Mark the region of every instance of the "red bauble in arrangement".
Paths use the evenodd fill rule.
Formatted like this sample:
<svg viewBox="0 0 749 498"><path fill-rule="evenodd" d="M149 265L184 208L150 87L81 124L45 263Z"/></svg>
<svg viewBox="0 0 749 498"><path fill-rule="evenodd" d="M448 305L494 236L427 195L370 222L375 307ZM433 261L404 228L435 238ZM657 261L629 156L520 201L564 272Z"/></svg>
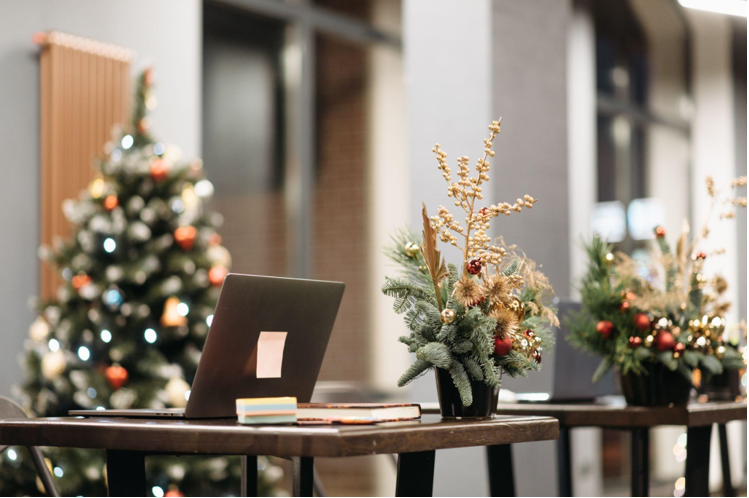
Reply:
<svg viewBox="0 0 749 498"><path fill-rule="evenodd" d="M633 318L634 324L637 329L641 331L646 331L650 330L651 326L651 322L647 315L643 313L636 313Z"/></svg>
<svg viewBox="0 0 749 498"><path fill-rule="evenodd" d="M170 490L166 492L164 496L170 498L175 497L177 498L186 496L178 489L170 489Z"/></svg>
<svg viewBox="0 0 749 498"><path fill-rule="evenodd" d="M657 350L662 352L674 349L675 345L675 340L673 336L670 332L662 331L656 336L655 343Z"/></svg>
<svg viewBox="0 0 749 498"><path fill-rule="evenodd" d="M174 237L175 241L183 250L188 251L193 247L197 234L196 228L192 226L184 226L176 229L174 233Z"/></svg>
<svg viewBox="0 0 749 498"><path fill-rule="evenodd" d="M499 356L504 356L512 350L513 342L511 337L507 336L503 338L495 337L495 353Z"/></svg>
<svg viewBox="0 0 749 498"><path fill-rule="evenodd" d="M635 349L641 346L643 341L641 337L635 336L631 336L633 337L629 337L629 346Z"/></svg>
<svg viewBox="0 0 749 498"><path fill-rule="evenodd" d="M622 302L619 308L619 311L623 313L629 311L631 307L631 305L629 301L625 301L623 302Z"/></svg>
<svg viewBox="0 0 749 498"><path fill-rule="evenodd" d="M481 272L482 266L481 259L475 258L466 263L466 271L471 275L477 275Z"/></svg>
<svg viewBox="0 0 749 498"><path fill-rule="evenodd" d="M541 354L539 350L534 350L532 354L533 359L536 363L540 365L542 363L542 359Z"/></svg>
<svg viewBox="0 0 749 498"><path fill-rule="evenodd" d="M598 322L596 326L596 332L603 337L607 339L610 338L611 334L613 333L614 327L613 323L611 321L603 320Z"/></svg>
<svg viewBox="0 0 749 498"><path fill-rule="evenodd" d="M210 269L208 273L208 277L211 285L216 286L221 286L225 278L228 273L227 269L223 267L218 266Z"/></svg>
<svg viewBox="0 0 749 498"><path fill-rule="evenodd" d="M702 261L706 259L707 255L704 251L700 251L698 252L697 252L692 255L692 259L696 261Z"/></svg>
<svg viewBox="0 0 749 498"><path fill-rule="evenodd" d="M114 364L105 370L105 375L109 383L113 389L118 389L124 385L127 381L129 376L127 370L123 367L118 364Z"/></svg>
<svg viewBox="0 0 749 498"><path fill-rule="evenodd" d="M666 230L662 226L658 226L655 231L656 237L659 238L664 238L666 234Z"/></svg>
<svg viewBox="0 0 749 498"><path fill-rule="evenodd" d="M686 348L685 344L683 343L676 343L673 348L675 352L679 353L683 353Z"/></svg>

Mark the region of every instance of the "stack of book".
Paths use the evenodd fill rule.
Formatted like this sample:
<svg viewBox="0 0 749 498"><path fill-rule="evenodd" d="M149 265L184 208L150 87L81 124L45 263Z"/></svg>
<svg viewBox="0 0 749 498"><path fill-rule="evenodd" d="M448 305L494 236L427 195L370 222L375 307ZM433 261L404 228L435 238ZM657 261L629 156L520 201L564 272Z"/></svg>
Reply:
<svg viewBox="0 0 749 498"><path fill-rule="evenodd" d="M294 397L277 397L275 398L248 398L236 400L236 409L239 422L243 424L272 424L293 423L297 422L297 399Z"/></svg>

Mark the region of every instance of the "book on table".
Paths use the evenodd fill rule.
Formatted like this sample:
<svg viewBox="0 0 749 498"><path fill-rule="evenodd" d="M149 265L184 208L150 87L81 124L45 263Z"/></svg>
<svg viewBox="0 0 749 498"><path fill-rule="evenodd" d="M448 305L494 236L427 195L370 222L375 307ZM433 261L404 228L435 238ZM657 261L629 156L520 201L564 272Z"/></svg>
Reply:
<svg viewBox="0 0 749 498"><path fill-rule="evenodd" d="M300 423L305 422L321 422L360 423L393 422L419 419L421 415L420 404L387 404L365 403L298 403L297 408L297 419Z"/></svg>

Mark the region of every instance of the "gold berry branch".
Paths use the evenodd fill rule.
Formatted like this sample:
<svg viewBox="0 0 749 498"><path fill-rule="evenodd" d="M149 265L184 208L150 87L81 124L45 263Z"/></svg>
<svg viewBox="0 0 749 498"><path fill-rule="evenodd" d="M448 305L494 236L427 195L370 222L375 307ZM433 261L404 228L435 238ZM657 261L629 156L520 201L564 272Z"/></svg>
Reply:
<svg viewBox="0 0 749 498"><path fill-rule="evenodd" d="M430 218L431 227L438 231L440 240L459 248L463 254L463 267L464 273L468 264L475 260L482 266L493 265L498 273L499 265L506 253L503 247L492 244L488 234L492 218L502 215L508 216L515 212L521 212L523 207L530 209L538 200L526 194L523 198L518 198L514 204L504 202L476 209L476 201L483 200L482 183L488 182L490 166L489 158L494 157L493 142L500 131L501 118L489 126L490 133L488 138L484 139L484 155L476 163L477 176L470 176L469 159L466 155L458 158L458 182L453 182L447 160L447 155L437 143L433 150L438 162L438 167L448 185L448 197L455 199L454 204L465 211L465 227L460 224L445 206L439 206L438 214ZM462 247L457 243L462 236Z"/></svg>

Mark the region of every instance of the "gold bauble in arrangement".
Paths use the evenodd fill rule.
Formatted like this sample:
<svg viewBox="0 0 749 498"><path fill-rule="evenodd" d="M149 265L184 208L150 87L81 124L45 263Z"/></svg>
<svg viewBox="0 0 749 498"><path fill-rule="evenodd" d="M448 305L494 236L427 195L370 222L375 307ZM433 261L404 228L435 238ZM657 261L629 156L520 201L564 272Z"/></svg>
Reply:
<svg viewBox="0 0 749 498"><path fill-rule="evenodd" d="M517 297L513 296L510 300L509 304L508 309L512 310L516 315L519 322L523 321L525 317L525 306L523 302Z"/></svg>
<svg viewBox="0 0 749 498"><path fill-rule="evenodd" d="M456 315L454 311L454 310L447 308L443 310L442 309L441 315L440 313L442 323L447 324L447 325L451 324L455 321Z"/></svg>
<svg viewBox="0 0 749 498"><path fill-rule="evenodd" d="M404 252L407 256L411 258L415 258L419 253L420 249L419 245L413 242L408 242L404 247Z"/></svg>

